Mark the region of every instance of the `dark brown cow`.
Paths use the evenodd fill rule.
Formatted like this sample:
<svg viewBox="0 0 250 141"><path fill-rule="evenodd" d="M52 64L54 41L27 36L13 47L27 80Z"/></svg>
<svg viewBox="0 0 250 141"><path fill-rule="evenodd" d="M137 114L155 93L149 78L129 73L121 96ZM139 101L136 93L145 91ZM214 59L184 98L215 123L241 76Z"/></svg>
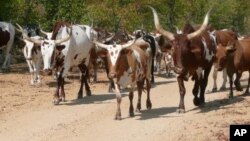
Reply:
<svg viewBox="0 0 250 141"><path fill-rule="evenodd" d="M116 96L117 100L117 110L115 118L116 119L120 120L121 118L121 111L120 107L121 101L121 94L119 88L119 86L126 87L127 85L131 85L129 94L130 104L129 112L130 116L134 116L133 97L133 93L136 86L137 84L138 94L138 99L137 108L136 110L140 111L141 107L141 96L143 88L144 81L146 80L147 99L147 103L146 104L148 109L151 109L152 106L150 98L150 86L151 88L150 79L150 60L146 53L138 46L134 44L135 38L132 42L122 45L106 45L98 42L94 42L100 47L105 48L108 52L107 59L108 57L109 71L109 78L113 80L115 87Z"/></svg>
<svg viewBox="0 0 250 141"><path fill-rule="evenodd" d="M219 70L223 70L221 69L225 68L227 69L227 73L230 81L230 93L229 97L232 98L233 96L233 91L232 87L233 83L233 74L237 73L236 74L236 78L234 82L237 90L241 91L242 89L239 82L240 79L243 71L249 71L250 74L250 39L242 39L244 40L234 41L232 44L225 47L221 44L218 45L216 56L216 68ZM247 90L246 88L245 94L249 94L249 88L250 78L249 76Z"/></svg>
<svg viewBox="0 0 250 141"><path fill-rule="evenodd" d="M192 76L192 78L195 82L193 90L194 99L193 101L196 106L198 106L205 103L205 98L204 94L208 79L209 74L213 63L213 59L215 52L215 46L213 46L210 38L208 32L205 32L207 27L210 11L207 14L202 25L199 29L195 31L193 27L189 25L185 25L187 26L183 29L189 29L187 34L184 30L183 34L174 34L165 30L161 27L157 13L154 8L150 7L153 13L155 26L157 31L161 34L169 39L171 44L173 48L173 56L175 68L174 70L178 75L177 80L179 85L180 95L180 100L179 107L177 112L181 113L185 112L184 97L186 92L184 84L184 80L187 81L189 76ZM199 91L200 95L198 96Z"/></svg>
<svg viewBox="0 0 250 141"><path fill-rule="evenodd" d="M238 39L237 34L234 32L230 30L224 29L222 30L216 30L210 33L210 36L213 40L215 45L222 44L220 45L225 46L230 42L232 42ZM214 81L212 91L213 92L217 91L217 81L216 83L217 77L217 71L214 67L213 75L213 79ZM221 87L220 86L220 90L224 90L226 89L226 85L227 79L226 69L223 69L223 83Z"/></svg>

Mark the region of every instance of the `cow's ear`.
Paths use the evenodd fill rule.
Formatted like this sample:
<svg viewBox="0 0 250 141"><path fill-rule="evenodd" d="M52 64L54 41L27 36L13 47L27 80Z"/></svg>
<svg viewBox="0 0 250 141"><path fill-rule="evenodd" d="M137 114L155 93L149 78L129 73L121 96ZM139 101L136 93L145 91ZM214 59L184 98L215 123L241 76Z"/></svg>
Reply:
<svg viewBox="0 0 250 141"><path fill-rule="evenodd" d="M16 46L20 49L23 49L24 48L26 44L23 40L19 40L16 45L18 45Z"/></svg>
<svg viewBox="0 0 250 141"><path fill-rule="evenodd" d="M56 49L59 51L62 51L65 47L65 45L59 45L57 47L56 45Z"/></svg>
<svg viewBox="0 0 250 141"><path fill-rule="evenodd" d="M228 42L227 47L226 45L226 49L227 53L231 53L235 51L236 49L235 45L236 47L236 43L234 42Z"/></svg>

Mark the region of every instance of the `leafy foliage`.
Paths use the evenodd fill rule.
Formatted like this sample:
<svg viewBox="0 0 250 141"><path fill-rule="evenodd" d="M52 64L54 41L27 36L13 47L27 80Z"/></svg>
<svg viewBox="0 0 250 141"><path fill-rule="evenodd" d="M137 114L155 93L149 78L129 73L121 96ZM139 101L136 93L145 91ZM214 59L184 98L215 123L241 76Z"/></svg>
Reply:
<svg viewBox="0 0 250 141"><path fill-rule="evenodd" d="M198 24L202 22L205 14L211 7L213 10L211 16L210 22L216 29L233 28L243 34L246 34L250 32L250 3L246 0L215 0L211 1L207 0L142 0L136 0L0 0L0 19L14 23L17 22L23 25L30 23L37 23L47 30L52 30L53 24L59 20L82 24L91 24L92 18L94 22L94 26L115 32L119 26L124 26L127 30L132 31L142 26L149 31L154 30L152 12L144 5L151 5L157 10L162 24L166 29L173 31L175 30L174 26L182 27L187 22L194 24Z"/></svg>

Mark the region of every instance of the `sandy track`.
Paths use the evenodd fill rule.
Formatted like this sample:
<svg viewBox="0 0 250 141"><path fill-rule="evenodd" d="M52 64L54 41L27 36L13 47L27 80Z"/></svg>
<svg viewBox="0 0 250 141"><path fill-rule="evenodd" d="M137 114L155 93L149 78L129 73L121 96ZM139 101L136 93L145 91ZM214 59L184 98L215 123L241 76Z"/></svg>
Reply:
<svg viewBox="0 0 250 141"><path fill-rule="evenodd" d="M107 92L107 85L104 73L99 77L101 81L106 82L91 85L93 96L84 98L80 100L75 100L79 85L78 80L67 80L66 91L66 98L68 101L57 106L52 104L55 83L51 77L43 77L41 86L30 86L28 83L30 78L24 63L19 65L15 65L12 73L4 74L0 74L0 140L7 141L77 141L81 140L102 141L136 141L185 140L209 141L212 140L229 140L229 124L250 124L250 97L244 97L240 96L242 92L235 92L236 97L230 101L227 98L228 91L206 94L206 105L201 108L195 107L192 102L193 97L191 93L193 84L192 80L186 83L185 82L187 93L185 97L186 114L177 114L176 111L179 99L178 85L175 78L168 79L161 77L156 77L156 84L151 90L152 110L146 110L145 94L143 94L142 105L142 113L135 113L135 117L128 117L129 100L125 91L122 103L122 120L118 121L114 120L116 105L115 95ZM248 75L244 73L242 84L245 85ZM135 107L137 100L137 93L135 93L134 102ZM208 89L211 85L211 81L209 81Z"/></svg>

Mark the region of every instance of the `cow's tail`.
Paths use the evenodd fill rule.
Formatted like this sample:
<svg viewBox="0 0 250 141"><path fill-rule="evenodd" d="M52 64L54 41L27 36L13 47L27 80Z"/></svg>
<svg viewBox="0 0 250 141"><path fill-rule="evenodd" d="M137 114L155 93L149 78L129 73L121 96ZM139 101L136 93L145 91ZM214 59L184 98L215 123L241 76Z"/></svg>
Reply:
<svg viewBox="0 0 250 141"><path fill-rule="evenodd" d="M143 36L144 41L148 42L150 45L152 58L151 69L151 82L154 83L154 78L153 74L154 70L154 62L156 54L156 44L155 40L152 36L148 35L144 35L146 36Z"/></svg>

